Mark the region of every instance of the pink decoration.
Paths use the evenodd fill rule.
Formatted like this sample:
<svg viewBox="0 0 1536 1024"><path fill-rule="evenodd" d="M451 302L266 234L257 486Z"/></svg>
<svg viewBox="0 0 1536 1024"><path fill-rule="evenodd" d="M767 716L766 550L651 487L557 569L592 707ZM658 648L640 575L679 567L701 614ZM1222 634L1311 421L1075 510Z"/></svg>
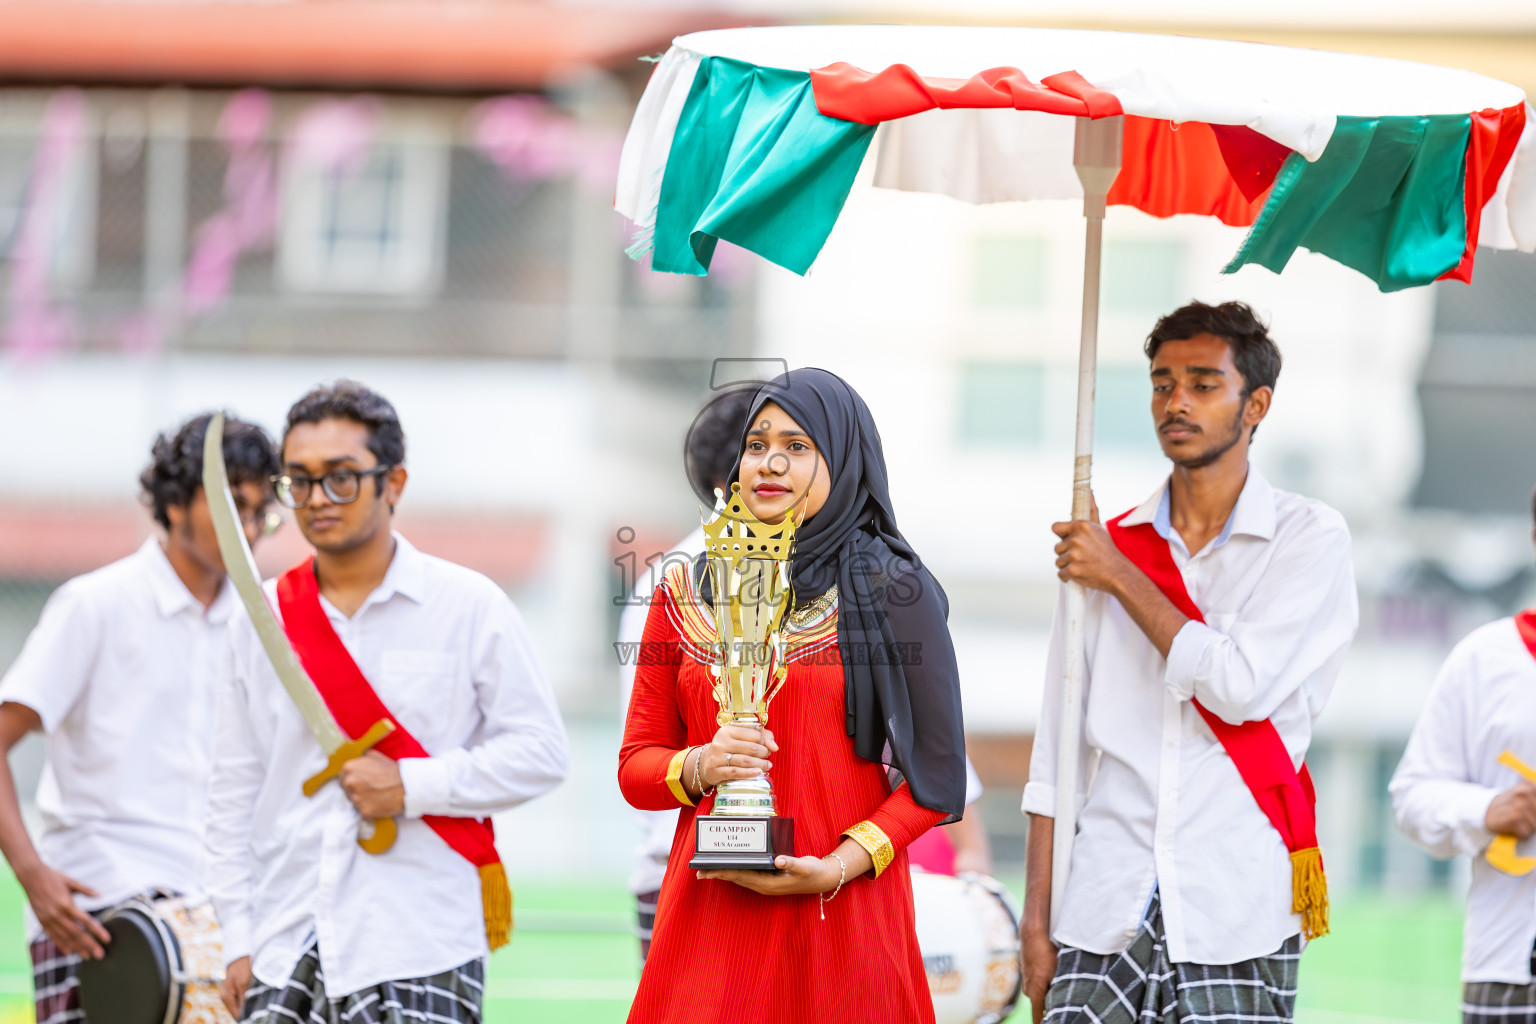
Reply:
<svg viewBox="0 0 1536 1024"><path fill-rule="evenodd" d="M316 168L350 177L360 172L366 163L380 117L380 102L371 95L342 100L327 100L307 109L299 118L289 135L285 157L309 168Z"/></svg>
<svg viewBox="0 0 1536 1024"><path fill-rule="evenodd" d="M222 306L229 294L236 265L244 252L270 245L275 233L278 207L273 156L266 139L271 119L271 99L261 90L249 89L232 96L221 115L217 130L229 153L223 192L226 205L197 228L194 248L183 282L183 316L202 316Z"/></svg>
<svg viewBox="0 0 1536 1024"><path fill-rule="evenodd" d="M76 321L72 311L54 305L50 291L50 275L68 195L63 190L68 166L80 157L85 138L86 110L83 95L76 89L55 92L46 109L18 237L11 254L10 313L4 332L4 345L26 359L38 358L71 345L76 337Z"/></svg>
<svg viewBox="0 0 1536 1024"><path fill-rule="evenodd" d="M572 174L585 189L601 194L613 193L623 135L615 130L584 127L539 96L518 95L498 97L483 102L471 113L470 126L475 145L512 180L524 184Z"/></svg>

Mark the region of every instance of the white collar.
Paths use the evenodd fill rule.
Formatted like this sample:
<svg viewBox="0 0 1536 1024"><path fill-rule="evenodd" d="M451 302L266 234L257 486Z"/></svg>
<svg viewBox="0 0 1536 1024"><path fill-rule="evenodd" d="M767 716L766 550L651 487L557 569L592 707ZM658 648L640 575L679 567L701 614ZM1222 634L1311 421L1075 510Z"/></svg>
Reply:
<svg viewBox="0 0 1536 1024"><path fill-rule="evenodd" d="M1268 541L1273 539L1276 527L1275 492L1264 476L1250 462L1246 481L1232 512L1214 544L1218 546L1234 534L1242 534ZM1122 519L1122 527L1152 523L1166 540L1170 531L1168 523L1168 512L1170 501L1170 477L1163 482L1156 491Z"/></svg>
<svg viewBox="0 0 1536 1024"><path fill-rule="evenodd" d="M226 578L222 583L214 602L205 609L200 601L189 590L170 561L158 539L151 535L140 547L137 554L145 568L158 610L162 616L170 618L190 608L213 623L220 624L226 622L234 610L235 601L231 586Z"/></svg>
<svg viewBox="0 0 1536 1024"><path fill-rule="evenodd" d="M424 604L426 595L425 556L398 532L391 532L396 545L390 564L382 581L364 600L352 617L371 605L384 603L397 594L405 597L418 604ZM322 594L322 599L329 608L335 609Z"/></svg>

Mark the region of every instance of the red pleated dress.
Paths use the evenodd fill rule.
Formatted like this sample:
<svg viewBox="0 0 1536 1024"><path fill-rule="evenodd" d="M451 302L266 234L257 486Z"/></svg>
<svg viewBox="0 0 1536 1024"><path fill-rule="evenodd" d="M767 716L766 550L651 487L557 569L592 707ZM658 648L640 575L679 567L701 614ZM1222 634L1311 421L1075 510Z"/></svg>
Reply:
<svg viewBox="0 0 1536 1024"><path fill-rule="evenodd" d="M766 896L720 880L699 880L687 864L693 854L695 813L709 813L711 797L690 808L677 779L680 752L711 740L719 727L707 657L715 626L696 599L687 571L678 565L659 587L647 621L620 758L619 783L629 803L644 810L683 807L660 897L650 952L628 1020L634 1024L657 1022L726 1022L738 1024L886 1024L935 1020L917 940L906 845L940 821L944 815L915 805L905 784L892 791L884 767L857 757L845 728L844 670L836 638L836 601L799 623L786 622L785 639L790 651L787 678L770 706L769 725L779 746L770 772L779 813L793 818L797 856L825 856L849 833L872 853L879 871L848 878L821 920L817 895Z"/></svg>

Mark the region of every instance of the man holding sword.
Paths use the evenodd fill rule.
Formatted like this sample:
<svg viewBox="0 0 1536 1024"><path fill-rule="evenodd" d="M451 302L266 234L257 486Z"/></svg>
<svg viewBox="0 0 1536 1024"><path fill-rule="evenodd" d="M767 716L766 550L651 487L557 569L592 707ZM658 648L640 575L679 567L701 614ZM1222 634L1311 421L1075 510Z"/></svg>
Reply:
<svg viewBox="0 0 1536 1024"><path fill-rule="evenodd" d="M568 757L563 725L516 608L491 580L421 552L390 526L407 481L404 435L392 405L362 385L344 381L310 392L289 410L275 489L317 554L254 593L248 571L231 570L249 614L233 624L224 675L209 813L209 889L222 922L228 967L224 1001L245 1021L293 1019L366 1024L402 1016L479 1023L486 953L507 940L511 901L488 816L544 793L565 778Z"/></svg>
<svg viewBox="0 0 1536 1024"><path fill-rule="evenodd" d="M1060 734L1065 625L1058 610L1047 669L1046 694L1022 808L1030 814L1027 903L1021 933L1027 993L1037 1022L1131 1024L1140 1021L1291 1020L1302 941L1327 932L1327 902L1309 778L1302 763L1315 721L1330 693L1359 620L1348 532L1341 516L1320 502L1273 489L1247 459L1254 432L1268 413L1282 360L1266 329L1245 304L1217 305L1193 303L1162 318L1148 337L1153 423L1173 474L1144 504L1105 525L1093 519L1055 524L1059 577L1088 588L1082 732ZM1078 822L1060 906L1052 907L1051 868L1057 754L1065 745L1079 752Z"/></svg>

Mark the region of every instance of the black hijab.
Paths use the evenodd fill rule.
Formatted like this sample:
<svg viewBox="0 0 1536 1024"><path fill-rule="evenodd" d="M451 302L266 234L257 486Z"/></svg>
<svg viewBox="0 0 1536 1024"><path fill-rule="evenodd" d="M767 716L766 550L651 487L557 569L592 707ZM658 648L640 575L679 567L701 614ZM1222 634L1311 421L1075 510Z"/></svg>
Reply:
<svg viewBox="0 0 1536 1024"><path fill-rule="evenodd" d="M836 585L839 595L838 639L845 671L846 727L859 757L890 766L906 780L915 803L957 819L963 813L965 792L964 736L957 668L947 621L947 597L897 527L889 493L887 470L879 434L867 405L850 385L825 369L805 368L791 371L758 389L746 429L751 430L766 403L774 402L808 433L831 472L830 492L821 509L798 529L791 565L795 604L802 607ZM739 477L740 458L729 479Z"/></svg>

